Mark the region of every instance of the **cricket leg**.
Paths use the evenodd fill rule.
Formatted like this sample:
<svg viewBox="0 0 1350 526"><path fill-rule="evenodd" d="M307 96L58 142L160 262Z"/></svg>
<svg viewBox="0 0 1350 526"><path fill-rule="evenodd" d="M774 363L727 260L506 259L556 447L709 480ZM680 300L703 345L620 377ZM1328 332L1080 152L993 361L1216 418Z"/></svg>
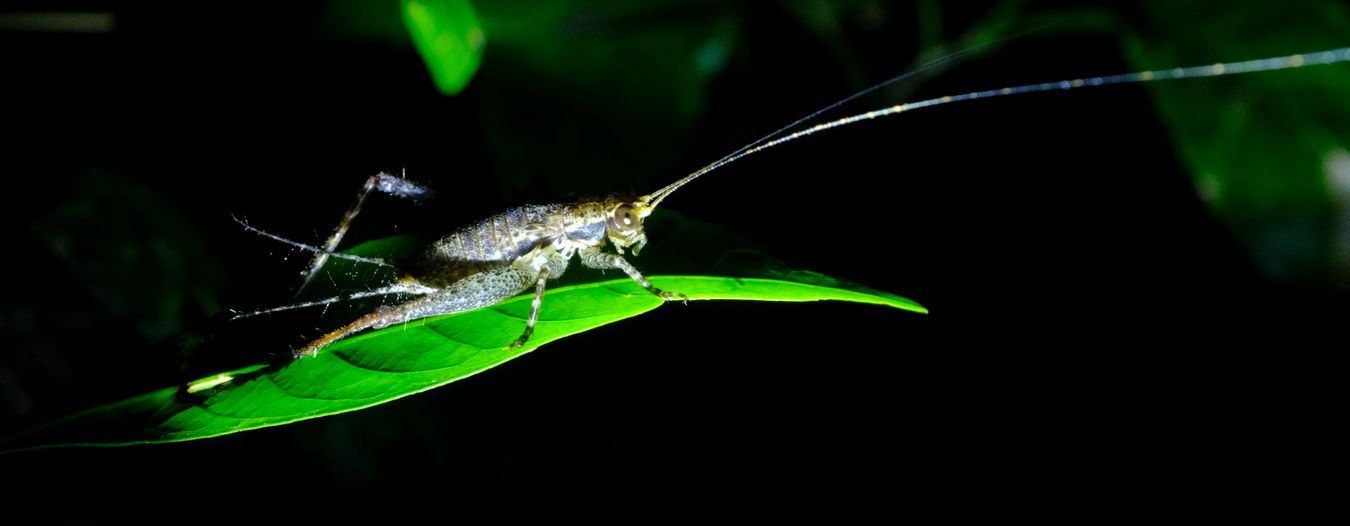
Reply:
<svg viewBox="0 0 1350 526"><path fill-rule="evenodd" d="M237 312L230 318L234 320L284 311L317 306L323 306L341 302L377 296L392 295L423 295L433 293L439 290L409 281L404 281L389 286L306 302L286 305L247 312Z"/></svg>
<svg viewBox="0 0 1350 526"><path fill-rule="evenodd" d="M260 229L253 226L238 217L233 217L234 221L242 226L245 230L304 251L316 253L326 253L330 256L336 258L379 266L392 267L393 265L384 259L378 258L368 258L335 252L326 252L321 248L297 242Z"/></svg>
<svg viewBox="0 0 1350 526"><path fill-rule="evenodd" d="M676 300L687 302L689 297L681 293L661 290L653 285L630 263L625 260L621 255L601 251L598 247L581 249L579 253L583 265L590 268L603 269L619 269L623 271L638 284L664 300L669 301Z"/></svg>
<svg viewBox="0 0 1350 526"><path fill-rule="evenodd" d="M293 352L295 357L314 356L323 348L352 334L368 329L376 329L432 316L462 312L496 304L527 289L534 276L531 270L506 266L480 272L420 298L396 305L382 307L357 319L343 327L328 333Z"/></svg>
<svg viewBox="0 0 1350 526"><path fill-rule="evenodd" d="M518 348L524 345L533 332L540 310L547 280L550 274L549 267L542 268L537 277L537 281L535 293L532 301L530 314L528 318L526 327L522 335L511 344L510 349Z"/></svg>
<svg viewBox="0 0 1350 526"><path fill-rule="evenodd" d="M351 223L358 214L367 197L374 191L411 199L420 198L429 194L428 190L405 179L382 172L371 177L366 181L353 204L345 214L334 232L315 255L307 269L302 272L302 283L299 290L303 291L333 253L349 228Z"/></svg>

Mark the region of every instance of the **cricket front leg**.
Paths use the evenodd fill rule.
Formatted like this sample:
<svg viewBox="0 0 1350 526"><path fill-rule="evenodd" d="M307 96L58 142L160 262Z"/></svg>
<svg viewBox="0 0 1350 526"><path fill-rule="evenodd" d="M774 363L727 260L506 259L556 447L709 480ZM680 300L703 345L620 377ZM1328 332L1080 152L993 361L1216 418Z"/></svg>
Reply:
<svg viewBox="0 0 1350 526"><path fill-rule="evenodd" d="M597 247L580 250L581 263L586 267L600 269L619 269L623 271L632 279L641 286L664 300L669 301L677 300L687 302L689 298L685 294L669 291L664 291L656 287L648 280L630 263L625 260L621 255L603 252Z"/></svg>
<svg viewBox="0 0 1350 526"><path fill-rule="evenodd" d="M352 334L368 329L377 329L433 316L463 312L496 304L525 290L534 279L532 271L509 267L504 267L480 272L420 298L400 304L383 307L313 341L300 349L294 351L294 357L315 356L323 348ZM536 298L536 313L531 315L530 329L537 314L538 300ZM528 338L528 330L522 338Z"/></svg>

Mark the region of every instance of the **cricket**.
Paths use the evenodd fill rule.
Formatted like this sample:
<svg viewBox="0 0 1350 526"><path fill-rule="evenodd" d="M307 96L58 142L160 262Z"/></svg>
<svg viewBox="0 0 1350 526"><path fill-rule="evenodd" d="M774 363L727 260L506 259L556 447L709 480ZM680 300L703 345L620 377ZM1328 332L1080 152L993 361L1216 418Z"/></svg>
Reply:
<svg viewBox="0 0 1350 526"><path fill-rule="evenodd" d="M385 286L334 297L237 314L235 319L362 298L393 296L403 300L388 303L292 351L296 359L317 355L324 347L356 333L434 316L457 313L490 306L534 289L530 312L520 335L509 347L520 347L529 340L545 302L547 283L562 276L575 256L588 269L619 269L644 289L666 301L688 301L683 293L661 289L646 278L625 256L627 249L636 257L647 243L644 222L673 193L699 178L747 156L824 131L920 109L954 103L1034 93L1118 85L1256 73L1350 62L1350 47L1273 57L1084 78L1068 79L982 90L897 104L823 122L811 123L821 114L923 70L925 66L876 85L797 120L653 192L641 196L613 194L603 198L564 203L519 206L460 227L426 246L418 256L405 264L339 253L337 247L372 192L417 200L431 191L400 176L382 173L369 177L333 232L320 247L280 237L235 218L246 230L314 255L302 274L303 289L331 257L395 268L403 278Z"/></svg>

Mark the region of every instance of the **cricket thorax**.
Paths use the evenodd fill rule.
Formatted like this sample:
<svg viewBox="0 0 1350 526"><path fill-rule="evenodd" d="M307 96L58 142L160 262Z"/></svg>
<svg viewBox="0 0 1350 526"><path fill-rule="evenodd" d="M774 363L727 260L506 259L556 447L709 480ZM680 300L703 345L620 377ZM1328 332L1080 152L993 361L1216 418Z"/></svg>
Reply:
<svg viewBox="0 0 1350 526"><path fill-rule="evenodd" d="M543 258L569 258L579 250L600 247L608 241L613 242L620 253L627 247L633 247L635 254L646 242L641 220L648 210L627 196L614 195L604 199L562 204L522 206L462 227L431 244L411 269L411 277L426 286L441 287L486 270L510 265L538 267Z"/></svg>

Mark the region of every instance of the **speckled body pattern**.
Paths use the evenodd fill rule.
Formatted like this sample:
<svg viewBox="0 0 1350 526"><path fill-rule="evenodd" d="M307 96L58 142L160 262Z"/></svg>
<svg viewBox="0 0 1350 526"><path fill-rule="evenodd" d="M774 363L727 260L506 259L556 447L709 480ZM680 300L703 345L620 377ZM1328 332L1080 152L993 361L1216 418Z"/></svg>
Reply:
<svg viewBox="0 0 1350 526"><path fill-rule="evenodd" d="M616 195L600 200L566 204L528 205L512 209L458 229L434 242L414 261L400 285L394 286L400 293L422 295L410 301L382 307L312 342L296 352L297 357L316 354L318 350L353 333L370 328L378 328L432 316L462 312L492 305L535 287L534 303L524 333L511 346L520 346L528 339L537 320L546 281L564 275L573 256L579 255L583 266L605 269L620 268L641 285L664 299L686 299L681 294L662 291L656 288L622 257L623 249L632 246L635 255L646 242L641 220L651 211L642 202L629 197ZM364 199L363 193L332 239L338 239ZM608 243L613 243L618 253L608 253L601 250ZM367 182L365 193L380 188Z"/></svg>
<svg viewBox="0 0 1350 526"><path fill-rule="evenodd" d="M433 287L445 287L472 275L509 265L530 271L531 277L539 272L545 258L529 257L537 247L552 247L564 261L550 276L559 277L566 268L566 262L578 249L603 246L606 241L606 218L609 214L601 202L590 201L569 204L529 205L515 208L459 229L433 243L415 263L411 276L422 284Z"/></svg>

